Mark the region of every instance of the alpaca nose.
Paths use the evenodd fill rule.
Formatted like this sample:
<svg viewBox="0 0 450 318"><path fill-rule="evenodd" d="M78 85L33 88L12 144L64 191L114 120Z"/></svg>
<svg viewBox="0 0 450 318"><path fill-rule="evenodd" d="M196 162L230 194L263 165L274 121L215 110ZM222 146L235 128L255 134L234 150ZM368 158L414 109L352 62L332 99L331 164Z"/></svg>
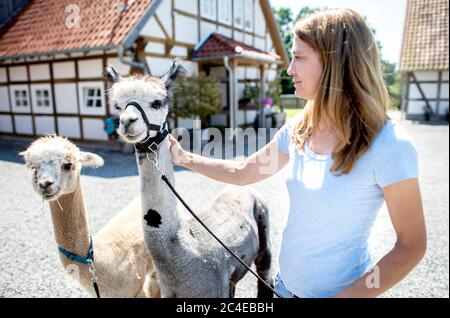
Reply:
<svg viewBox="0 0 450 318"><path fill-rule="evenodd" d="M126 130L132 123L136 122L138 118L136 117L127 117L123 118L120 118L120 122L123 126L125 129Z"/></svg>
<svg viewBox="0 0 450 318"><path fill-rule="evenodd" d="M54 181L49 179L46 179L39 182L39 187L43 190L45 190L53 184L54 184Z"/></svg>

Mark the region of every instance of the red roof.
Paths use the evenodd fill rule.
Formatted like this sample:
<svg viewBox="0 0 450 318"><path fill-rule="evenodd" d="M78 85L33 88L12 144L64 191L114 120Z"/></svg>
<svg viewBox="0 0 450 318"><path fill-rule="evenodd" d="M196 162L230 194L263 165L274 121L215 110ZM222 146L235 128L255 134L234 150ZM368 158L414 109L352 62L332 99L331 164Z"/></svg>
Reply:
<svg viewBox="0 0 450 318"><path fill-rule="evenodd" d="M408 2L400 66L400 71L429 70L448 70L449 66L449 0L409 0Z"/></svg>
<svg viewBox="0 0 450 318"><path fill-rule="evenodd" d="M244 43L233 40L217 33L212 33L195 51L193 55L193 60L212 59L217 59L222 58L225 56L241 56L247 58L263 59L270 61L275 61L281 59L278 55L255 48Z"/></svg>
<svg viewBox="0 0 450 318"><path fill-rule="evenodd" d="M12 23L0 31L0 58L28 56L32 55L61 53L69 51L92 49L101 49L118 46L125 39L152 3L152 0L94 0L33 0L14 18ZM79 28L70 28L66 26L66 20L70 20L69 16L74 12L69 5L77 5L79 9ZM119 8L119 3L128 2L127 9L122 12Z"/></svg>

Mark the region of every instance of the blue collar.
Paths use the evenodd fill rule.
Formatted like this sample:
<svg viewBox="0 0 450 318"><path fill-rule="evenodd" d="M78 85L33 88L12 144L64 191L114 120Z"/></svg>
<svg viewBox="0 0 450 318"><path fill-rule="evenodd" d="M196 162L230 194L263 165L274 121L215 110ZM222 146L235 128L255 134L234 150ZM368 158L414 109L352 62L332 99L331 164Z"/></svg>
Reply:
<svg viewBox="0 0 450 318"><path fill-rule="evenodd" d="M65 256L67 258L72 261L75 261L81 264L92 264L94 261L94 256L93 243L92 238L90 238L90 242L89 251L87 257L85 258L75 254L61 247L58 247L59 252Z"/></svg>

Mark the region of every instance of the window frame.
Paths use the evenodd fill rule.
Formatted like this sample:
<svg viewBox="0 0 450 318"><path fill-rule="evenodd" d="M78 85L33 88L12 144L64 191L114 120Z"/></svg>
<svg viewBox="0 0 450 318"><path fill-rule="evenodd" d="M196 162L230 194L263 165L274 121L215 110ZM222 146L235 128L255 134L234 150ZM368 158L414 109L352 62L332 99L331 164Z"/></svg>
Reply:
<svg viewBox="0 0 450 318"><path fill-rule="evenodd" d="M103 82L79 82L78 85L79 102L80 110L80 114L85 115L106 115L106 105L104 91ZM92 106L87 106L87 100L100 101L101 104L99 108L94 105ZM90 89L94 90L94 96L86 96L85 91ZM100 96L97 96L95 93L96 91L100 91ZM95 97L93 98L86 98L87 97Z"/></svg>
<svg viewBox="0 0 450 318"><path fill-rule="evenodd" d="M243 26L244 30L251 32L253 32L254 28L253 14L254 8L254 1L252 0L243 0L243 13L244 11L243 18ZM247 27L247 22L250 22L250 27ZM247 15L247 14L248 10L250 14ZM248 7L248 4L250 4L250 7Z"/></svg>
<svg viewBox="0 0 450 318"><path fill-rule="evenodd" d="M218 0L218 16L219 22L228 25L232 25L233 19L233 11L232 0ZM227 9L229 14L228 18L230 19L226 20L225 20L221 14L221 11L222 13L225 8L226 11Z"/></svg>
<svg viewBox="0 0 450 318"><path fill-rule="evenodd" d="M31 96L33 112L34 113L52 114L54 108L52 94L52 88L50 84L31 84ZM41 96L39 97L37 93L39 92L37 91L45 92L43 91L48 91L48 96L46 97ZM48 100L48 106L40 105L38 105L40 100L41 101L46 101L44 100Z"/></svg>
<svg viewBox="0 0 450 318"><path fill-rule="evenodd" d="M244 26L244 1L242 0L234 0L233 15L233 23L234 27L241 28L241 30ZM240 19L241 19L240 23L237 23L236 19L237 17L237 13L240 11ZM240 10L238 10L237 11L238 6L238 2L240 5Z"/></svg>
<svg viewBox="0 0 450 318"><path fill-rule="evenodd" d="M29 93L29 89L28 85L24 84L20 84L22 85L10 85L9 88L10 98L12 110L13 113L31 113L31 105ZM17 104L17 100L19 99L21 102L26 101L27 105L26 106ZM17 96L20 98L16 99L16 92L20 92L19 95L24 95L21 93L25 92L25 96Z"/></svg>
<svg viewBox="0 0 450 318"><path fill-rule="evenodd" d="M210 19L216 21L217 17L217 5L216 0L200 0L200 13L201 17L208 19ZM207 2L208 3L211 5L212 10L212 14L211 14L205 10L205 6Z"/></svg>

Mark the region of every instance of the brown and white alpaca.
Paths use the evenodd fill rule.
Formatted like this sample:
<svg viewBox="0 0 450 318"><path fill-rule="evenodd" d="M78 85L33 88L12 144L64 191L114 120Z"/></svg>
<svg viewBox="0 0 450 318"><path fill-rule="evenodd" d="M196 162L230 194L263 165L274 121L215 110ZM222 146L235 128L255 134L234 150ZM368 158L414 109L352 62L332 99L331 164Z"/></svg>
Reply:
<svg viewBox="0 0 450 318"><path fill-rule="evenodd" d="M103 165L103 159L96 154L80 151L78 147L68 140L64 138L53 135L40 138L32 143L27 150L21 153L25 160L27 166L33 170L32 184L36 193L49 203L57 246L85 258L88 254L90 243L90 231L87 213L80 184L80 171L82 166L89 167L98 167ZM160 297L159 287L151 258L144 244L141 220L141 199L137 197L122 210L111 220L93 237L94 257L94 264L101 297ZM64 267L74 278L78 275L81 284L91 295L95 295L91 280L89 265L75 262L60 253L60 259Z"/></svg>
<svg viewBox="0 0 450 318"><path fill-rule="evenodd" d="M173 186L175 181L171 155L168 145L168 138L152 127L163 127L167 117L173 81L182 76L185 70L179 61L175 61L168 73L161 79L153 77L133 77L121 78L112 66L107 70L108 76L114 83L110 91L110 99L120 112L120 125L118 131L127 142L136 144L136 155L141 183L142 212L144 239L156 268L162 297L234 297L235 284L245 275L247 270L235 259L230 256L195 219L184 217L179 213L176 197L162 180L160 171L155 168L154 161L158 160L160 168ZM255 191L245 187L228 187L213 200L199 216L218 237L250 266L254 261L258 274L271 284L271 255L269 237L269 217L267 205ZM152 152L147 153L142 151L144 143L150 142L149 137L159 141L159 147ZM271 292L258 282L258 297L271 296Z"/></svg>

